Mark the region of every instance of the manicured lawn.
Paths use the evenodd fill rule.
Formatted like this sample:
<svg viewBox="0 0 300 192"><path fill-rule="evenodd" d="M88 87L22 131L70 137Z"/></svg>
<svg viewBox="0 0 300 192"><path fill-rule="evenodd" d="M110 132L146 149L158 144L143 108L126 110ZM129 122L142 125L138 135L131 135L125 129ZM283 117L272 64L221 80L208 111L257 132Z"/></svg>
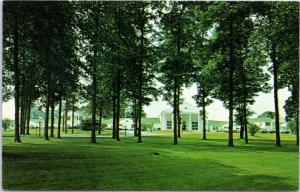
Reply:
<svg viewBox="0 0 300 192"><path fill-rule="evenodd" d="M294 190L298 189L298 149L295 144L294 135L282 135L282 148L275 147L274 134L260 134L255 137L250 137L250 144L246 145L235 135L234 148L227 148L227 133L209 133L207 142L201 140L201 134L184 134L183 138L179 139L179 146L172 145L172 138L171 133L164 133L163 136L143 137L143 144L137 144L134 137L121 138L121 142L116 142L109 138L97 138L97 144L89 144L90 138L74 138L52 139L48 142L34 136L22 137L23 144L15 144L12 137L3 137L3 185L4 189L48 190L52 189L85 190L216 190Z"/></svg>

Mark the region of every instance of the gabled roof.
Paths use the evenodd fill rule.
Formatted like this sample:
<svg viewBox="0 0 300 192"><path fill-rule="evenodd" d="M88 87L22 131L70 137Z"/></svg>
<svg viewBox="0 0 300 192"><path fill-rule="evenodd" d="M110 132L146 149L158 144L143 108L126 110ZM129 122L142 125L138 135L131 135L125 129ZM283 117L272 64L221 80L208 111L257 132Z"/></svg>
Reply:
<svg viewBox="0 0 300 192"><path fill-rule="evenodd" d="M199 113L199 109L195 106L187 102L182 102L184 103L180 104L180 113ZM173 108L168 108L164 110L159 114L161 115L163 113L171 113L173 112Z"/></svg>
<svg viewBox="0 0 300 192"><path fill-rule="evenodd" d="M274 119L266 117L261 117L263 118L257 118L249 119L249 122L269 122L274 121Z"/></svg>

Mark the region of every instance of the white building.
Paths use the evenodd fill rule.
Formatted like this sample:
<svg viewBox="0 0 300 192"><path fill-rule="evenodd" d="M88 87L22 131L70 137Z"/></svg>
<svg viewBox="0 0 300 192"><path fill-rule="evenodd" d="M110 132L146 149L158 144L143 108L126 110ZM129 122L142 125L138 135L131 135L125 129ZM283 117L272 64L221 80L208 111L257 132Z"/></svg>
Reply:
<svg viewBox="0 0 300 192"><path fill-rule="evenodd" d="M199 112L199 109L190 103L184 102L184 103L180 105L180 109L181 123L182 130L193 131L201 131L203 127L202 124L203 124L202 119ZM162 111L159 116L160 120L160 124L161 130L173 130L173 111L172 107Z"/></svg>

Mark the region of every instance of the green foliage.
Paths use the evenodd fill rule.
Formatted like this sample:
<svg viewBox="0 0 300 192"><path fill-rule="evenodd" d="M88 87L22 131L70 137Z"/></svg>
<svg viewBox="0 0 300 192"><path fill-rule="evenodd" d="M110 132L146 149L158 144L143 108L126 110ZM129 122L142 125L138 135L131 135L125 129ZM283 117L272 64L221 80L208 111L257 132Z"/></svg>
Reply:
<svg viewBox="0 0 300 192"><path fill-rule="evenodd" d="M92 127L92 119L83 119L80 124L80 126L79 126L81 130L83 130L90 131Z"/></svg>
<svg viewBox="0 0 300 192"><path fill-rule="evenodd" d="M8 119L3 119L2 121L2 125L4 129L11 128L14 126L14 120Z"/></svg>
<svg viewBox="0 0 300 192"><path fill-rule="evenodd" d="M248 125L248 129L251 136L253 136L261 129L258 125L251 123L249 124Z"/></svg>
<svg viewBox="0 0 300 192"><path fill-rule="evenodd" d="M291 133L295 134L296 132L297 126L296 121L289 121L288 120L287 127L291 132Z"/></svg>

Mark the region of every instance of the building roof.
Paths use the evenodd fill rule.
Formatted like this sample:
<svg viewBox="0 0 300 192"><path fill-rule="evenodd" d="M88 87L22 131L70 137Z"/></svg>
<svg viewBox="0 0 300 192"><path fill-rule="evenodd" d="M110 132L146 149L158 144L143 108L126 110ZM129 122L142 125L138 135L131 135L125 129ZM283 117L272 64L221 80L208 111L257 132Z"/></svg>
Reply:
<svg viewBox="0 0 300 192"><path fill-rule="evenodd" d="M229 123L227 121L223 121L213 120L208 120L208 125L211 126L221 126L226 125Z"/></svg>
<svg viewBox="0 0 300 192"><path fill-rule="evenodd" d="M260 118L257 118L249 119L249 122L269 122L274 121L272 118L264 117Z"/></svg>
<svg viewBox="0 0 300 192"><path fill-rule="evenodd" d="M180 104L180 113L199 113L199 109L195 106L187 102L182 102L184 103ZM163 113L173 113L173 108L168 108L164 110L159 114L161 115Z"/></svg>

